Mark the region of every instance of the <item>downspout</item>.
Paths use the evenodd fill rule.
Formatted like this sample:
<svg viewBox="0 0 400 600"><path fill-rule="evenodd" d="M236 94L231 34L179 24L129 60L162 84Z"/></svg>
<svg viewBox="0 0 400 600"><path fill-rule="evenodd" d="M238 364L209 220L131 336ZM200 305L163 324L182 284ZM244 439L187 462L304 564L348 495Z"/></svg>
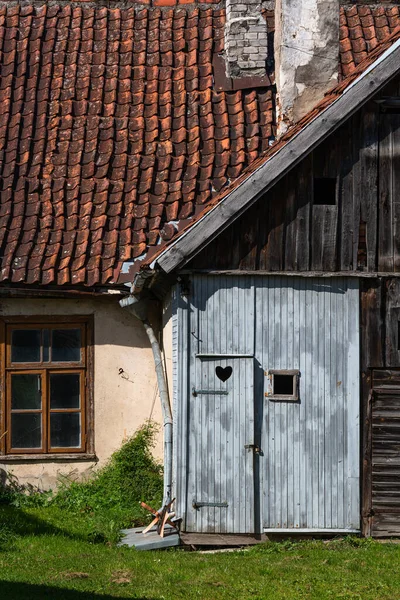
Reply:
<svg viewBox="0 0 400 600"><path fill-rule="evenodd" d="M119 303L122 308L129 308L133 315L141 321L150 342L152 350L162 410L163 419L164 441L164 484L163 507L172 500L172 464L173 422L171 408L167 383L164 371L160 346L153 329L147 317L147 309L144 302L131 295L126 298L121 299Z"/></svg>

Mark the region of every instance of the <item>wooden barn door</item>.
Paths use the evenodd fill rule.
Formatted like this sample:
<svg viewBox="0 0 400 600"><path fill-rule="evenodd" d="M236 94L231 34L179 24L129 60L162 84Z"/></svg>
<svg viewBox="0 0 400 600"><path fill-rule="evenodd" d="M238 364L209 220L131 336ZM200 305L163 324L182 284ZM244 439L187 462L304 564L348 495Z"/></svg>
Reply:
<svg viewBox="0 0 400 600"><path fill-rule="evenodd" d="M249 278L199 277L193 278L188 303L190 307L189 332L189 377L186 394L188 411L187 422L186 505L183 527L185 531L201 533L255 533L254 484L255 441L254 436L254 288Z"/></svg>
<svg viewBox="0 0 400 600"><path fill-rule="evenodd" d="M187 531L194 531L200 533L254 533L254 392L253 388L254 374L254 361L250 358L195 358L195 375L189 401L190 426L189 449L189 492L187 500Z"/></svg>

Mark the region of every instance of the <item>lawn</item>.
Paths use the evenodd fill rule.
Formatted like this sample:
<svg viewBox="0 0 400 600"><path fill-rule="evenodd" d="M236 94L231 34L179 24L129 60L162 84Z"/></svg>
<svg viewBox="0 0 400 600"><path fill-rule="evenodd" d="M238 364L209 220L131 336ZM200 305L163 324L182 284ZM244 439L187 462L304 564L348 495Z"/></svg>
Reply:
<svg viewBox="0 0 400 600"><path fill-rule="evenodd" d="M178 549L154 552L138 552L106 543L93 535L93 524L87 515L70 513L55 507L43 508L18 508L10 506L0 506L0 598L6 600L76 600L124 598L139 598L146 600L202 599L207 600L230 599L234 600L327 599L397 600L400 596L400 545L388 543L384 544L367 540L349 539L326 542L270 543L247 550L228 553L206 554Z"/></svg>

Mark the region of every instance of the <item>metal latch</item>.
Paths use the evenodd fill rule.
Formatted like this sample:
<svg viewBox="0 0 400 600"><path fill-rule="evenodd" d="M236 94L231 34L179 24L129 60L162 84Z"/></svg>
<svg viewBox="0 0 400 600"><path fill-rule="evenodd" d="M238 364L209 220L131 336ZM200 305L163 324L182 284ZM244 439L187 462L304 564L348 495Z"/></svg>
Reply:
<svg viewBox="0 0 400 600"><path fill-rule="evenodd" d="M222 390L196 390L193 386L192 390L192 394L195 398L199 395L228 395L228 391Z"/></svg>
<svg viewBox="0 0 400 600"><path fill-rule="evenodd" d="M254 453L259 454L261 453L261 449L258 445L252 444L248 444L243 447L248 450L253 450Z"/></svg>
<svg viewBox="0 0 400 600"><path fill-rule="evenodd" d="M194 499L192 503L193 508L197 510L200 508L205 507L219 507L224 508L228 507L228 503L226 502L198 502Z"/></svg>

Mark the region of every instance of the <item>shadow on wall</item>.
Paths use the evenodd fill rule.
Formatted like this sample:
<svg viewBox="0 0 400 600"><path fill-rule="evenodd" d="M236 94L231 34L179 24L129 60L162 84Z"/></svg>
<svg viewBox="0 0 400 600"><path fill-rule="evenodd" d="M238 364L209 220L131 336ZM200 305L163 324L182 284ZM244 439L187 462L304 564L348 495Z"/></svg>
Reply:
<svg viewBox="0 0 400 600"><path fill-rule="evenodd" d="M106 345L111 346L145 348L150 348L149 342L141 321L134 316L128 308L120 308L117 300L113 299L112 303L97 305L101 308L102 312L95 312L95 342L96 346ZM149 301L149 315L153 326L157 331L159 327L159 317L156 311L156 304Z"/></svg>
<svg viewBox="0 0 400 600"><path fill-rule="evenodd" d="M100 595L89 592L78 591L42 585L36 585L24 583L0 581L0 596L6 600L42 600L46 599L53 600L105 600L111 600L118 597L109 595ZM142 597L136 600L159 600L156 598Z"/></svg>

